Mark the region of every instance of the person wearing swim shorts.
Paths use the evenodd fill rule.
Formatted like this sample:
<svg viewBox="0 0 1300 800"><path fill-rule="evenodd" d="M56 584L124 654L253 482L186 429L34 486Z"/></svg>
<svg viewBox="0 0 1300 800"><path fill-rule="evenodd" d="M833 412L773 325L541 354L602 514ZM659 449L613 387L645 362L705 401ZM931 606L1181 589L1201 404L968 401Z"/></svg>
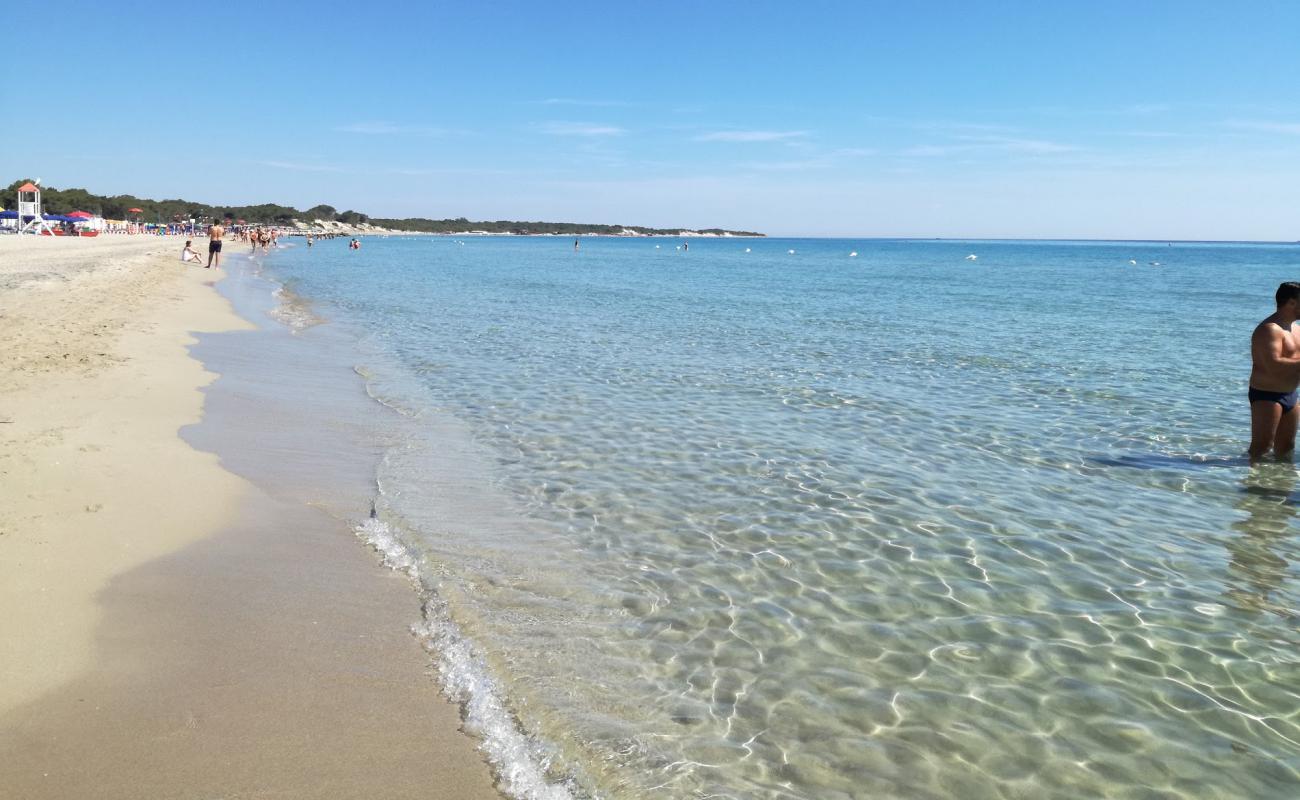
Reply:
<svg viewBox="0 0 1300 800"><path fill-rule="evenodd" d="M211 268L215 264L219 269L220 256L222 248L222 237L224 236L225 230L219 219L211 225L208 230L209 241L208 250L208 262L204 268Z"/></svg>
<svg viewBox="0 0 1300 800"><path fill-rule="evenodd" d="M1248 395L1251 411L1251 440L1249 455L1252 463L1259 460L1271 449L1277 458L1289 458L1293 453L1300 414L1296 409L1300 379L1300 328L1295 325L1300 316L1300 282L1285 282L1280 285L1275 294L1277 311L1259 323L1253 332L1251 344L1252 365Z"/></svg>

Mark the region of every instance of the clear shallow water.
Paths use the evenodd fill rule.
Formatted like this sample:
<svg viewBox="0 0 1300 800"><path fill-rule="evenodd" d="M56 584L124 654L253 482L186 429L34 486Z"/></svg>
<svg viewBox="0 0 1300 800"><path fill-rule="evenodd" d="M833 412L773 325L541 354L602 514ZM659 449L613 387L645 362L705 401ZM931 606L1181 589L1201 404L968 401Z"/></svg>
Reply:
<svg viewBox="0 0 1300 800"><path fill-rule="evenodd" d="M1247 338L1279 282L1300 277L1300 246L812 240L695 240L684 254L673 240L587 240L577 254L568 239L371 239L355 254L341 240L276 252L266 263L294 292L359 337L359 366L374 396L406 415L404 442L385 453L376 517L362 531L424 584L445 673L515 794L612 797L1291 797L1300 792L1300 596L1297 592L1296 468L1245 465Z"/></svg>

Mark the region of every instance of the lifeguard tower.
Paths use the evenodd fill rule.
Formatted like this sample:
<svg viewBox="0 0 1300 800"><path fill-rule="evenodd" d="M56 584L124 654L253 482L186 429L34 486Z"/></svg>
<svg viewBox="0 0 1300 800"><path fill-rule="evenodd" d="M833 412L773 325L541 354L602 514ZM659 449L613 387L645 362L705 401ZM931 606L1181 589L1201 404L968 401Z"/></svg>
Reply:
<svg viewBox="0 0 1300 800"><path fill-rule="evenodd" d="M32 182L28 182L18 188L17 193L18 234L28 233L53 235L53 227L42 216L40 193L39 186ZM24 219L30 216L31 220L24 223Z"/></svg>

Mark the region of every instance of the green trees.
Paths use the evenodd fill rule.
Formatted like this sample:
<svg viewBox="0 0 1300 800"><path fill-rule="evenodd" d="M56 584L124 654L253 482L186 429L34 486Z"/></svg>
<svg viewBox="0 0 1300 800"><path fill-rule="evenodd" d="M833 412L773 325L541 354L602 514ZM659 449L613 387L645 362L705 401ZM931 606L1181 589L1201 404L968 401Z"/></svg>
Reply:
<svg viewBox="0 0 1300 800"><path fill-rule="evenodd" d="M546 222L536 221L472 221L462 218L436 220L423 218L394 219L384 218L372 218L370 222L381 227L397 230L436 233L452 233L479 231L496 234L550 234L572 236L587 234L617 235L626 230L643 235L677 235L683 228L661 229L638 226ZM717 228L698 232L744 236L763 236L759 232L727 231Z"/></svg>
<svg viewBox="0 0 1300 800"><path fill-rule="evenodd" d="M598 234L615 235L627 230L649 235L675 235L683 229L658 229L636 226L516 221L470 221L464 217L438 220L422 218L392 219L373 218L351 209L341 212L329 205L321 204L304 211L276 204L264 204L249 206L214 206L180 199L152 200L129 195L101 196L79 188L61 189L42 187L42 199L46 212L64 214L79 210L118 220L139 216L146 222L186 221L201 218L241 219L249 223L285 225L296 219L307 224L319 219L353 225L368 223L395 230L435 233L457 233L475 231L502 234L550 234L565 235ZM0 206L11 210L16 204L17 188L30 179L19 179L0 191ZM707 233L759 236L763 234L709 229ZM132 215L130 208L140 208L142 213Z"/></svg>
<svg viewBox="0 0 1300 800"><path fill-rule="evenodd" d="M340 213L335 218L336 221L351 225L368 222L369 218L367 215L351 210Z"/></svg>
<svg viewBox="0 0 1300 800"><path fill-rule="evenodd" d="M313 207L304 212L304 221L323 220L335 220L339 212L333 206L322 204Z"/></svg>

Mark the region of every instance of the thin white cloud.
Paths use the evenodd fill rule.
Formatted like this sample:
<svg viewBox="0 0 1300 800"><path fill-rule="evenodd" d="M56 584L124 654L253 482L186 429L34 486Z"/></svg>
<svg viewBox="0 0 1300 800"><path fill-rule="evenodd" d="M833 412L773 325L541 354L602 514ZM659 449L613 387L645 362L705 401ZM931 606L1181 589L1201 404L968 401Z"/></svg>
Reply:
<svg viewBox="0 0 1300 800"><path fill-rule="evenodd" d="M558 136L569 136L593 138L598 137L618 136L627 133L625 129L613 125L577 122L550 121L544 123L540 126L542 131L548 134Z"/></svg>
<svg viewBox="0 0 1300 800"><path fill-rule="evenodd" d="M1168 103L1153 102L1155 103L1143 103L1133 104L1124 108L1121 113L1128 113L1138 115L1146 115L1161 114L1169 112L1173 110L1173 106Z"/></svg>
<svg viewBox="0 0 1300 800"><path fill-rule="evenodd" d="M479 168L403 168L390 168L383 170L387 174L408 177L422 177L442 175L515 175L531 171L525 170L491 169Z"/></svg>
<svg viewBox="0 0 1300 800"><path fill-rule="evenodd" d="M976 134L997 135L1006 135L1016 132L1015 128L1006 124L948 121L909 122L904 122L906 126L933 133L956 135L972 135Z"/></svg>
<svg viewBox="0 0 1300 800"><path fill-rule="evenodd" d="M868 148L841 148L820 152L815 147L799 148L808 153L808 157L794 159L744 162L737 165L741 169L757 171L804 171L843 166L846 161L875 155L878 151Z"/></svg>
<svg viewBox="0 0 1300 800"><path fill-rule="evenodd" d="M1075 146L1051 141L1003 136L958 136L958 140L971 142L978 145L1010 152L1040 155L1070 152L1076 151L1080 148Z"/></svg>
<svg viewBox="0 0 1300 800"><path fill-rule="evenodd" d="M1189 134L1169 131L1147 130L1134 130L1130 131L1117 131L1108 135L1112 135L1143 139L1167 139L1186 138Z"/></svg>
<svg viewBox="0 0 1300 800"><path fill-rule="evenodd" d="M1300 135L1300 123L1292 122L1285 122L1250 120L1230 120L1224 125L1235 129L1294 135Z"/></svg>
<svg viewBox="0 0 1300 800"><path fill-rule="evenodd" d="M336 127L335 130L340 132L371 135L401 135L434 136L450 134L456 132L449 129L434 126L401 124L388 121L362 121Z"/></svg>
<svg viewBox="0 0 1300 800"><path fill-rule="evenodd" d="M344 170L338 167L328 165L310 164L272 160L265 160L256 162L264 166L280 169L297 171L316 172L343 172Z"/></svg>
<svg viewBox="0 0 1300 800"><path fill-rule="evenodd" d="M984 136L956 136L952 137L954 143L912 146L901 151L901 155L915 157L941 157L959 154L979 152L1002 152L1023 155L1039 156L1078 152L1082 148L1067 144L1045 140L1003 136Z"/></svg>
<svg viewBox="0 0 1300 800"><path fill-rule="evenodd" d="M973 148L969 146L949 146L927 145L920 145L903 149L900 154L904 156L913 157L941 157L971 150Z"/></svg>
<svg viewBox="0 0 1300 800"><path fill-rule="evenodd" d="M826 158L822 159L815 159L784 161L760 162L747 162L737 165L742 169L758 171L801 171L827 168L834 165L833 160Z"/></svg>
<svg viewBox="0 0 1300 800"><path fill-rule="evenodd" d="M633 104L624 101L599 100L568 98L547 98L535 102L536 104L554 106L606 107L625 107Z"/></svg>
<svg viewBox="0 0 1300 800"><path fill-rule="evenodd" d="M703 134L696 137L696 141L717 142L737 142L742 143L765 142L779 142L803 138L809 135L807 131L777 131L755 130L729 130L727 131L716 131Z"/></svg>

